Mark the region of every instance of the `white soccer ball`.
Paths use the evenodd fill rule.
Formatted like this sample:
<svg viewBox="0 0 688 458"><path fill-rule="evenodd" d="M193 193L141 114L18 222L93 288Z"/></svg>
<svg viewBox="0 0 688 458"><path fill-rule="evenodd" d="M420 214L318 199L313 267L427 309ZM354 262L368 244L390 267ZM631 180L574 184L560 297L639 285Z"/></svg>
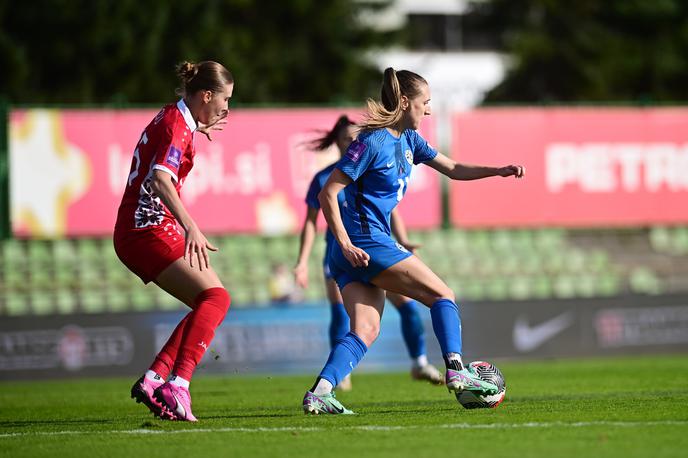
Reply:
<svg viewBox="0 0 688 458"><path fill-rule="evenodd" d="M484 381L495 384L499 389L498 393L494 395L484 396L474 392L466 391L455 394L458 401L465 409L486 408L495 408L504 400L506 389L506 385L505 380L500 370L495 366L487 362L481 361L473 361L467 367L467 369Z"/></svg>

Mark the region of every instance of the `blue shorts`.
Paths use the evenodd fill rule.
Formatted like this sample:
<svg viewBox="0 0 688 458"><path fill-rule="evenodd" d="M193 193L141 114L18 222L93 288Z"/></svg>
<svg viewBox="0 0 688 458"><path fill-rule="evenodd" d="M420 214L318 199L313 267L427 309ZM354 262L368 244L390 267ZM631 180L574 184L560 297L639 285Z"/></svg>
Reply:
<svg viewBox="0 0 688 458"><path fill-rule="evenodd" d="M365 251L370 257L368 267L354 268L344 256L338 243L333 243L326 257L329 262L329 271L341 290L348 284L352 282L360 282L368 285L373 277L397 263L411 256L411 252L395 241L391 236L379 233L352 238L352 243L357 247Z"/></svg>

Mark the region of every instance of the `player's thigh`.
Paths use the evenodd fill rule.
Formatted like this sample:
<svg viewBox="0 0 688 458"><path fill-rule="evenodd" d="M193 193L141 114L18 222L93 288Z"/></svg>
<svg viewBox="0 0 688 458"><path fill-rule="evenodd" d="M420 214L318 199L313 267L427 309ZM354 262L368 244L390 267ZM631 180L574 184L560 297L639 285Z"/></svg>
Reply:
<svg viewBox="0 0 688 458"><path fill-rule="evenodd" d="M199 293L211 288L224 287L212 267L200 270L198 264L191 267L188 259L179 258L161 272L155 280L155 283L167 292L181 301L190 307L193 307L193 302Z"/></svg>
<svg viewBox="0 0 688 458"><path fill-rule="evenodd" d="M327 298L331 304L343 303L342 295L337 284L334 279L330 278L325 279Z"/></svg>
<svg viewBox="0 0 688 458"><path fill-rule="evenodd" d="M380 322L382 317L385 301L385 292L379 288L359 282L353 282L348 284L343 288L342 293L344 304L350 318L350 329L369 346L373 343L379 333Z"/></svg>
<svg viewBox="0 0 688 458"><path fill-rule="evenodd" d="M437 300L443 298L454 300L454 294L442 280L427 266L416 256L411 256L391 266L372 278L371 282L378 287L388 291L412 298L424 304L429 307Z"/></svg>

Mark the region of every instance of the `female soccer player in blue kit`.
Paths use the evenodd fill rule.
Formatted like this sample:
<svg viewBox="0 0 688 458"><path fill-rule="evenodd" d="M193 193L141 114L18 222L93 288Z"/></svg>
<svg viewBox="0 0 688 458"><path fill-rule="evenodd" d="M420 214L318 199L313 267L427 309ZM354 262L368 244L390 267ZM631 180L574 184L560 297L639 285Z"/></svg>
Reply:
<svg viewBox="0 0 688 458"><path fill-rule="evenodd" d="M443 384L442 374L427 360L424 331L421 318L414 300L391 292L387 297L400 313L402 333L409 355L412 360L411 377L417 380L426 380L435 384ZM308 209L301 233L301 240L297 264L294 269L295 278L298 285L305 289L308 285L308 261L316 234L316 224L320 206L317 196L335 167L336 163L319 171L314 177L309 187L306 199ZM350 322L338 287L330 273L325 255L323 267L326 285L327 296L331 306L331 320L329 330L330 345L333 349L338 340L345 337L349 330ZM320 138L313 141L311 146L317 151L322 151L335 144L339 150L341 157L353 140L356 130L355 125L345 114L338 118L333 128ZM391 229L397 241L403 246L411 251L418 247L409 242L403 221L395 210L391 216ZM346 375L339 383L338 388L347 391L351 389L350 375ZM326 254L335 240L328 228L326 235ZM337 199L341 205L344 200L344 193L340 192Z"/></svg>
<svg viewBox="0 0 688 458"><path fill-rule="evenodd" d="M333 389L358 364L377 337L385 300L385 290L411 297L429 307L434 331L440 345L446 367L445 382L450 391L459 392L466 390L489 394L497 393L497 387L480 379L464 368L462 358L461 321L454 294L422 261L390 236L390 215L407 190L412 165L424 163L454 180L471 180L497 176L522 178L526 170L520 165L510 165L499 168L461 164L437 152L416 132L423 117L430 114L430 92L428 84L421 76L409 71L386 68L379 102L368 100L368 116L356 141L351 144L319 194L319 201L326 219L337 243L332 245L329 255L330 270L341 291L344 303L351 321L350 332L336 343L314 385L303 397L304 413L351 414L335 397ZM340 211L337 196L343 189L345 198Z"/></svg>

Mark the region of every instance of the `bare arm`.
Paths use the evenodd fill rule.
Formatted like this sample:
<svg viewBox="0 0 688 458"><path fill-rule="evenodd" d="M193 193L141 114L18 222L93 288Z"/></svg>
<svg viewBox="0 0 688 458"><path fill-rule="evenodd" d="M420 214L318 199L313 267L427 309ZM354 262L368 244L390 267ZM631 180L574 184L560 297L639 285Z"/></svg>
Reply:
<svg viewBox="0 0 688 458"><path fill-rule="evenodd" d="M440 153L433 159L426 162L426 164L452 179L457 180L473 180L496 176L506 177L511 176L518 178L522 178L525 174L525 167L518 165L510 165L502 167L491 167L458 163L452 159Z"/></svg>
<svg viewBox="0 0 688 458"><path fill-rule="evenodd" d="M312 207L308 206L307 213L303 225L300 237L300 243L298 259L295 267L293 271L295 276L296 283L303 288L308 288L308 262L316 234L316 228L317 218L319 210Z"/></svg>
<svg viewBox="0 0 688 458"><path fill-rule="evenodd" d="M369 255L363 250L353 245L344 227L339 208L337 196L352 180L340 170L335 168L324 186L318 196L321 207L330 229L341 248L344 255L351 264L355 267L364 267L368 265Z"/></svg>
<svg viewBox="0 0 688 458"><path fill-rule="evenodd" d="M193 255L197 256L199 267L202 270L204 266L208 269L210 265L209 256L207 250L217 251L216 247L209 243L189 214L186 210L174 186L172 176L164 171L154 170L151 185L152 190L161 200L184 229L186 233L185 238L185 247L184 260L188 256L191 267L194 265Z"/></svg>
<svg viewBox="0 0 688 458"><path fill-rule="evenodd" d="M391 224L391 229L394 236L398 243L406 248L413 253L417 248L420 248L420 245L414 244L409 241L408 235L405 224L397 208L392 211L390 218Z"/></svg>

